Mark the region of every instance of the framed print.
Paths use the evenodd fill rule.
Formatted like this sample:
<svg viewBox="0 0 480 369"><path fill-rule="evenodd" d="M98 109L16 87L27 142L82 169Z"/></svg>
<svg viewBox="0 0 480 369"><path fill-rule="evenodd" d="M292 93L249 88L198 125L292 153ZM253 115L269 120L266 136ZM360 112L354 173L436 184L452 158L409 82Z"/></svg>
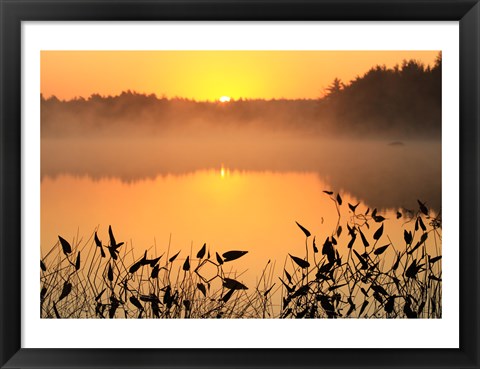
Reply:
<svg viewBox="0 0 480 369"><path fill-rule="evenodd" d="M478 368L478 172L479 6L476 1L340 2L159 1L23 2L2 0L1 207L1 367L356 367L360 366Z"/></svg>

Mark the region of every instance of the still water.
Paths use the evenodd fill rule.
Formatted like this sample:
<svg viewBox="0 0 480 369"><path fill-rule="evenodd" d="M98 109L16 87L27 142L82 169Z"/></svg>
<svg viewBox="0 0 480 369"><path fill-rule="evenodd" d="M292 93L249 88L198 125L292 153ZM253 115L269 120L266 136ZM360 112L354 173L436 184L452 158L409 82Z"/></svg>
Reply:
<svg viewBox="0 0 480 369"><path fill-rule="evenodd" d="M245 250L249 253L230 265L245 284L254 284L269 260L276 263L277 273L281 273L287 254L305 256L305 237L295 222L302 224L321 242L336 232L339 215L335 203L325 190L341 194L343 204L338 207L343 224L353 215L347 204L359 204L357 214L375 208L386 218L385 231L393 243L402 243L403 226L408 220L408 208L417 211L417 199L422 199L437 215L441 210L441 150L439 142L416 142L396 144L385 142L320 142L303 139L292 142L254 142L238 144L224 143L217 147L204 143L200 144L186 140L171 145L166 141L145 140L130 146L123 141L81 142L70 140L42 140L41 221L41 242L43 255L57 242L59 235L74 243L86 242L96 229L105 245L108 241L108 225L112 226L117 240L126 242L125 249L133 249L133 259L139 259L147 249L150 256L159 255L168 250L172 254L181 250L180 258L195 254L205 242L212 255L232 250ZM348 233L344 232L338 239L341 251L349 241ZM397 220L397 211L403 216ZM378 227L374 223L371 233Z"/></svg>
<svg viewBox="0 0 480 369"><path fill-rule="evenodd" d="M117 239L131 243L137 251L137 257L142 255L145 249L156 248L161 253L170 245L172 253L182 249L184 258L192 252L196 253L205 242L212 251L222 253L231 250L245 250L250 252L241 260L257 271L270 259L282 259L289 253L298 253L304 248L304 238L294 221L305 225L314 234L326 234L335 229L337 217L334 203L322 192L326 186L315 173L238 172L220 168L216 170L206 170L183 175L171 175L127 183L114 179L93 180L85 177L60 176L54 179L45 178L42 183L42 244L50 246L57 242L57 233L69 238L79 235L87 237L98 227L106 242L108 225L112 225ZM347 197L345 201L353 201Z"/></svg>

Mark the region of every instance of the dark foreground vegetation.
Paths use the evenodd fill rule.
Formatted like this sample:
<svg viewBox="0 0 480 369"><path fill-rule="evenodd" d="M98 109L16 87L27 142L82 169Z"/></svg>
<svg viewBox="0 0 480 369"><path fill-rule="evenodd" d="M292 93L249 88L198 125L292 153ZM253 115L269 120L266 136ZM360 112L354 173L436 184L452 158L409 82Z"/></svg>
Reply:
<svg viewBox="0 0 480 369"><path fill-rule="evenodd" d="M268 261L263 272L252 287L243 281L241 273L232 272L236 262L248 251L233 250L219 254L204 244L193 254L167 248L155 256L149 249L139 258L133 258L133 250L115 238L113 227L108 227L108 237L97 229L89 240L72 242L62 237L41 260L40 289L41 306L40 313L42 318L442 318L441 218L419 200L417 211L398 210L396 220L403 229L403 239L400 243L392 241L388 235L387 220L375 209L365 209L360 212L359 204L345 204L339 194L324 190L338 209L349 206L349 219L344 220L339 216L337 225L329 236L315 237L300 223L291 225L299 228L299 237L304 237L306 255L287 255L281 273L276 274L274 263Z"/></svg>
<svg viewBox="0 0 480 369"><path fill-rule="evenodd" d="M338 79L334 80L321 98L306 100L257 100L241 99L224 104L219 102L201 102L180 98L167 98L127 91L117 96L102 96L95 94L87 98L80 97L69 101L62 101L53 96L46 99L41 96L41 113L42 137L88 136L147 135L155 134L161 137L171 132L203 132L207 126L210 134L227 130L252 129L257 133L262 131L306 134L329 135L337 137L408 139L441 138L441 57L440 53L434 66L426 66L414 60L406 61L396 67L375 66L362 76L345 83Z"/></svg>

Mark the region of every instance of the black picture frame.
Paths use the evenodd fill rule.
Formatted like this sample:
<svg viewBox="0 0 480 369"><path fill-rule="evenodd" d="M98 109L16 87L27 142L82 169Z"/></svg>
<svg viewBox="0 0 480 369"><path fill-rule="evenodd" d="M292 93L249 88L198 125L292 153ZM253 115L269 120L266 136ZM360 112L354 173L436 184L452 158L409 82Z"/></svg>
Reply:
<svg viewBox="0 0 480 369"><path fill-rule="evenodd" d="M104 0L0 0L1 31L0 52L1 59L0 92L0 217L0 364L2 368L129 368L137 367L182 368L264 368L268 367L289 368L317 367L322 368L361 367L402 368L479 368L479 243L479 130L480 6L477 0L357 0L296 0L137 0L112 1ZM374 20L389 21L407 20L432 21L459 21L460 27L460 270L460 349L205 349L26 349L21 347L21 184L21 21L75 21L79 20L98 21L201 20L219 21L226 20L300 21L317 20L340 21Z"/></svg>

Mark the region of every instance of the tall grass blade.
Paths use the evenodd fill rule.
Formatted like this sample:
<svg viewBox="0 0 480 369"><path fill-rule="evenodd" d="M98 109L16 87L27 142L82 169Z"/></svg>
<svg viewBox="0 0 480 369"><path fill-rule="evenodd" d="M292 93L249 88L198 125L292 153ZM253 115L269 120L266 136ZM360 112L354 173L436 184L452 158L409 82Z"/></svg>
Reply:
<svg viewBox="0 0 480 369"><path fill-rule="evenodd" d="M318 248L316 246L316 241L314 236L313 241L313 249L314 253L318 253Z"/></svg>
<svg viewBox="0 0 480 369"><path fill-rule="evenodd" d="M404 239L406 243L407 246L411 244L413 240L413 236L411 232L411 231L404 230Z"/></svg>
<svg viewBox="0 0 480 369"><path fill-rule="evenodd" d="M57 319L61 319L61 317L56 306L56 305L55 301L53 304L53 308L55 315Z"/></svg>
<svg viewBox="0 0 480 369"><path fill-rule="evenodd" d="M361 230L360 228L359 231L363 245L365 246L363 247L367 247L369 246L369 242L367 240L365 236Z"/></svg>
<svg viewBox="0 0 480 369"><path fill-rule="evenodd" d="M201 291L204 296L205 298L206 296L206 290L205 286L201 283L198 283L197 286L197 288Z"/></svg>
<svg viewBox="0 0 480 369"><path fill-rule="evenodd" d="M179 252L170 258L169 261L171 263L177 258L181 251L179 251Z"/></svg>
<svg viewBox="0 0 480 369"><path fill-rule="evenodd" d="M394 308L395 296L390 296L387 301L385 305L384 304L384 309L387 314L391 314L393 312Z"/></svg>
<svg viewBox="0 0 480 369"><path fill-rule="evenodd" d="M132 295L129 299L132 304L136 307L141 310L144 310L144 308L140 301L134 296Z"/></svg>
<svg viewBox="0 0 480 369"><path fill-rule="evenodd" d="M382 235L383 234L384 226L382 222L382 225L378 228L376 232L374 233L373 238L378 241Z"/></svg>
<svg viewBox="0 0 480 369"><path fill-rule="evenodd" d="M206 250L206 243L204 243L202 247L198 252L196 256L197 258L201 259L205 256Z"/></svg>
<svg viewBox="0 0 480 369"><path fill-rule="evenodd" d="M152 270L151 274L151 278L154 279L158 278L159 270L159 265L155 265Z"/></svg>
<svg viewBox="0 0 480 369"><path fill-rule="evenodd" d="M375 255L379 255L383 254L390 245L391 244L387 244L387 245L382 246L375 249L374 252Z"/></svg>
<svg viewBox="0 0 480 369"><path fill-rule="evenodd" d="M284 271L285 275L290 285L292 282L292 278L290 274L285 270Z"/></svg>
<svg viewBox="0 0 480 369"><path fill-rule="evenodd" d="M190 269L189 257L188 255L183 265L182 269L185 271L189 271Z"/></svg>
<svg viewBox="0 0 480 369"><path fill-rule="evenodd" d="M360 262L361 264L361 269L365 269L364 270L368 269L368 264L362 256L354 249L353 250L353 251L356 256Z"/></svg>
<svg viewBox="0 0 480 369"><path fill-rule="evenodd" d="M311 264L307 261L298 257L294 256L293 256L290 254L289 253L290 256L297 265L302 268L308 268L310 265Z"/></svg>
<svg viewBox="0 0 480 369"><path fill-rule="evenodd" d="M80 269L81 263L80 252L79 250L77 256L75 266L76 271L78 271Z"/></svg>
<svg viewBox="0 0 480 369"><path fill-rule="evenodd" d="M425 233L426 231L427 230L425 225L421 217L418 218L420 227Z"/></svg>
<svg viewBox="0 0 480 369"><path fill-rule="evenodd" d="M441 255L433 258L432 258L429 260L431 264L433 264L440 260L442 257Z"/></svg>
<svg viewBox="0 0 480 369"><path fill-rule="evenodd" d="M228 278L224 278L223 285L226 288L233 290L246 290L249 288L247 287L241 283L233 279Z"/></svg>
<svg viewBox="0 0 480 369"><path fill-rule="evenodd" d="M424 203L423 203L419 200L417 200L417 201L419 205L420 210L423 214L428 216L428 209Z"/></svg>
<svg viewBox="0 0 480 369"><path fill-rule="evenodd" d="M221 299L224 303L228 302L231 297L235 291L235 289L230 289Z"/></svg>
<svg viewBox="0 0 480 369"><path fill-rule="evenodd" d="M244 251L234 250L233 251L229 251L222 254L222 255L224 259L223 261L226 262L232 261L237 259L243 256L248 253L248 251Z"/></svg>
<svg viewBox="0 0 480 369"><path fill-rule="evenodd" d="M108 229L110 240L110 246L115 246L117 245L113 232L111 225L109 225L109 231Z"/></svg>
<svg viewBox="0 0 480 369"><path fill-rule="evenodd" d="M60 242L62 247L62 249L65 255L69 254L73 251L72 250L70 243L66 240L60 236L58 236Z"/></svg>
<svg viewBox="0 0 480 369"><path fill-rule="evenodd" d="M106 288L105 288L95 297L95 301L96 301L98 302L101 298L103 294L106 290Z"/></svg>
<svg viewBox="0 0 480 369"><path fill-rule="evenodd" d="M360 317L362 315L369 303L369 301L367 300L365 300L362 305L360 309L359 316Z"/></svg>
<svg viewBox="0 0 480 369"><path fill-rule="evenodd" d="M157 262L158 263L162 256L160 256L151 260L149 260L149 264L151 268L152 266L152 268L156 266Z"/></svg>
<svg viewBox="0 0 480 369"><path fill-rule="evenodd" d="M353 204L348 203L348 206L353 213L355 213L356 209L359 204L358 202L356 205L351 205Z"/></svg>
<svg viewBox="0 0 480 369"><path fill-rule="evenodd" d="M296 221L297 226L301 229L306 236L308 238L311 234L308 230L297 222Z"/></svg>
<svg viewBox="0 0 480 369"><path fill-rule="evenodd" d="M67 297L70 293L72 289L72 285L71 283L66 281L63 286L63 288L58 300L59 301L60 301Z"/></svg>
<svg viewBox="0 0 480 369"><path fill-rule="evenodd" d="M351 249L353 246L356 239L356 234L353 234L351 237L351 239L348 244L347 247L349 249Z"/></svg>

